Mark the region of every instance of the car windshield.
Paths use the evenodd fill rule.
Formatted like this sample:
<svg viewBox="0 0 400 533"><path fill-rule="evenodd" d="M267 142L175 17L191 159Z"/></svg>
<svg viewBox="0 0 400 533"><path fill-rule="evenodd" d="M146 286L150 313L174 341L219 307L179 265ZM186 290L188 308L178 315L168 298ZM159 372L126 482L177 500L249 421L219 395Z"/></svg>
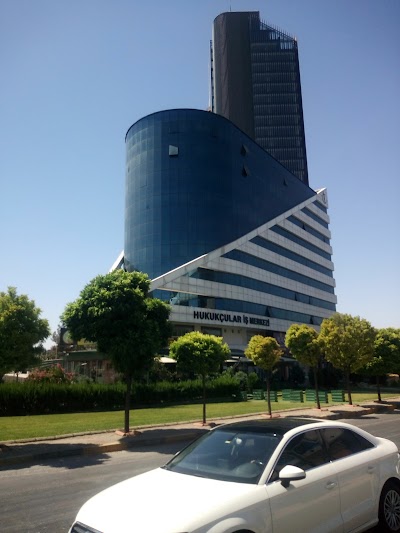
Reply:
<svg viewBox="0 0 400 533"><path fill-rule="evenodd" d="M244 483L254 484L258 483L268 461L282 437L274 433L263 433L252 431L222 429L216 431L212 431L191 444L164 466L164 468L175 472L214 479Z"/></svg>

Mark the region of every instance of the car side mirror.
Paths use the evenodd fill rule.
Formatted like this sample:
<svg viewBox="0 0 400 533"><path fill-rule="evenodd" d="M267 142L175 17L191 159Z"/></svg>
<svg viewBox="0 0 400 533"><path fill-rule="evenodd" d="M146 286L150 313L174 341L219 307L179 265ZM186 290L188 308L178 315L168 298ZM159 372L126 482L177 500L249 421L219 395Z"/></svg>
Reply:
<svg viewBox="0 0 400 533"><path fill-rule="evenodd" d="M286 488L288 487L291 481L305 479L306 475L306 472L300 468L292 465L287 465L279 472L279 478L283 486Z"/></svg>

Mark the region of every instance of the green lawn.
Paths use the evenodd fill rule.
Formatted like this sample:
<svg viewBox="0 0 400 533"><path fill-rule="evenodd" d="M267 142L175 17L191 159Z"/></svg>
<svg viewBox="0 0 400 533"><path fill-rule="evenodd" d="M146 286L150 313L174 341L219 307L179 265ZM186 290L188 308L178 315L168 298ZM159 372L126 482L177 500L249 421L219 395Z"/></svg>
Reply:
<svg viewBox="0 0 400 533"><path fill-rule="evenodd" d="M0 417L0 441L44 437L91 431L112 430L123 427L124 415L123 411L80 413L10 417ZM184 405L137 409L131 410L130 417L131 427L166 424L177 422L200 421L202 416L202 404L197 404ZM207 419L266 412L267 406L265 401L252 400L244 402L211 403L207 405ZM298 403L283 401L280 398L278 403L272 403L272 410L281 410L312 407L316 405L311 402ZM357 403L368 400L372 401L377 399L376 393L352 393L353 403ZM392 397L397 395L391 393L383 393L381 397Z"/></svg>

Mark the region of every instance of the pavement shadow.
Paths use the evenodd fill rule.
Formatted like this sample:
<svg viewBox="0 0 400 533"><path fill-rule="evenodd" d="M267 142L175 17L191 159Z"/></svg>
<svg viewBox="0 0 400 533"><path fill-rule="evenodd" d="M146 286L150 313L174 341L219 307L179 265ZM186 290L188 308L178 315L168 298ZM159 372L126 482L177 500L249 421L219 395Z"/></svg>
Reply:
<svg viewBox="0 0 400 533"><path fill-rule="evenodd" d="M379 413L379 412L376 414L385 415L400 415L400 408L396 408L394 409L388 410L384 412Z"/></svg>
<svg viewBox="0 0 400 533"><path fill-rule="evenodd" d="M98 450L97 453L88 453L93 451L93 446L89 445L83 445L78 448L75 444L64 444L61 449L55 444L39 444L35 445L29 445L29 450L26 450L27 445L12 445L12 450L2 452L0 458L0 472L8 470L19 470L33 467L34 466L45 466L55 468L66 468L70 469L81 468L85 466L92 466L101 464L107 461L110 457L108 453Z"/></svg>
<svg viewBox="0 0 400 533"><path fill-rule="evenodd" d="M80 437L76 443L72 439L67 443L57 439L49 441L39 441L28 443L13 443L9 445L2 445L0 453L0 471L28 468L35 465L46 466L54 468L66 468L71 469L104 463L110 458L109 453L124 450L138 453L153 451L168 454L174 453L190 442L207 432L209 428L192 426L193 428L161 428L148 429L135 436L128 436L122 437L111 433L99 435L98 442L94 441L87 443Z"/></svg>

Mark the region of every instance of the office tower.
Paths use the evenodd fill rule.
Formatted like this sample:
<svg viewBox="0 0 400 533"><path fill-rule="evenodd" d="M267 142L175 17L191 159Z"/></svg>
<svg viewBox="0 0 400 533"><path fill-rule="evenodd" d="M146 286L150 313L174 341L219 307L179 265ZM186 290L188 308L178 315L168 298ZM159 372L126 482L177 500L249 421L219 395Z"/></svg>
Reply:
<svg viewBox="0 0 400 533"><path fill-rule="evenodd" d="M292 323L304 323L317 327L335 311L336 302L331 254L327 193L325 189L314 191L290 172L233 123L218 114L192 109L176 109L154 113L142 118L130 127L126 136L126 172L124 265L126 269L144 271L151 277L151 293L170 302L172 310L170 319L176 336L189 331L197 330L222 336L234 354L242 356L250 338L256 334L273 336L283 345L285 332Z"/></svg>
<svg viewBox="0 0 400 533"><path fill-rule="evenodd" d="M286 33L270 26L260 20L259 12L228 12L220 15L214 20L211 48L211 111L228 118L303 182L308 185L308 175L299 64L297 40Z"/></svg>
<svg viewBox="0 0 400 533"><path fill-rule="evenodd" d="M157 112L141 118L128 129L126 142L125 248L117 263L127 269L146 272L151 279L151 293L171 303L171 318L175 337L194 330L222 336L231 348L233 356L242 356L251 337L256 334L275 337L283 347L286 330L294 323L307 324L316 328L336 310L335 285L326 189L310 189L308 179L297 44L295 39L261 22L258 12L224 13L215 19L211 49L212 113L193 109L176 109Z"/></svg>

